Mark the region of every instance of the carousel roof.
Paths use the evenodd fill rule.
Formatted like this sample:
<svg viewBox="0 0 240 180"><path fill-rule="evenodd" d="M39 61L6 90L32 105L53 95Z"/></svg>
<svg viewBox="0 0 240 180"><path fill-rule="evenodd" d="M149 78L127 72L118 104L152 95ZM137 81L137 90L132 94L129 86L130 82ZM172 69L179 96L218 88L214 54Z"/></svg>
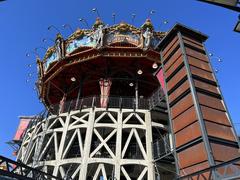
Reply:
<svg viewBox="0 0 240 180"><path fill-rule="evenodd" d="M56 42L52 47L49 47L42 61L51 61L54 59L59 59L57 52L57 39L61 39L64 43L64 50L66 56L70 55L80 49L93 48L99 48L103 46L110 46L115 43L130 44L139 48L146 48L144 45L144 39L147 39L143 35L147 33L148 30L148 35L151 40L151 44L147 47L154 49L159 42L166 34L166 32L159 32L155 31L150 19L146 19L145 23L139 28L127 23L123 22L110 26L106 25L102 22L100 18L97 18L95 23L93 24L92 29L83 29L77 28L77 30L65 39L60 35L62 34L57 34L55 42ZM102 35L104 39L102 39L102 44L99 44L100 35Z"/></svg>
<svg viewBox="0 0 240 180"><path fill-rule="evenodd" d="M99 78L103 78L108 70L109 74L116 84L123 83L122 79L126 76L126 71L128 74L135 73L141 66L141 69L144 73L139 80L139 81L143 82L139 85L144 96L145 95L149 95L149 92L157 88L156 78L152 75L156 70L152 68L153 63L157 63L160 64L159 53L155 48L167 33L163 32L156 32L149 18L147 19L143 25L139 28L124 22L111 26L105 25L98 17L97 19L92 28L92 29L78 29L72 34L68 38L64 39L61 34L57 34L54 46L48 48L43 60L37 59L38 69L39 74L38 87L40 97L46 105L53 104L59 102L65 89L70 87L74 84L71 80L72 76L76 80L73 82L79 82L82 77L88 77L89 83L84 85L88 88L83 89L84 96L96 94L99 90L98 83ZM72 99L77 96L77 89L73 89L69 95ZM134 77L128 77L128 81L123 81L128 83ZM120 74L124 72L125 74Z"/></svg>

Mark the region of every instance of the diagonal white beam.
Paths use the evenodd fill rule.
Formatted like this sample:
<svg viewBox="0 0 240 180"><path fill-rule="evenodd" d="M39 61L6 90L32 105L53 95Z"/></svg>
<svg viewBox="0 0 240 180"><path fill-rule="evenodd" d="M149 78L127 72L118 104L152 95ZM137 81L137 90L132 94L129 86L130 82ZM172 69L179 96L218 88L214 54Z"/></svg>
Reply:
<svg viewBox="0 0 240 180"><path fill-rule="evenodd" d="M95 121L95 123L99 122L107 113L108 112L105 112L101 114Z"/></svg>
<svg viewBox="0 0 240 180"><path fill-rule="evenodd" d="M42 124L40 125L36 128L37 130L36 129L35 134L38 134L40 131L41 128L43 132L43 124Z"/></svg>
<svg viewBox="0 0 240 180"><path fill-rule="evenodd" d="M82 137L80 131L80 129L77 130L78 140L80 150L81 158L83 155L83 144Z"/></svg>
<svg viewBox="0 0 240 180"><path fill-rule="evenodd" d="M108 112L108 115L113 122L116 123L117 123L116 119L114 118L110 112Z"/></svg>
<svg viewBox="0 0 240 180"><path fill-rule="evenodd" d="M52 122L48 128L49 129L51 129L53 126L58 120L59 119L55 119L53 122L53 124Z"/></svg>
<svg viewBox="0 0 240 180"><path fill-rule="evenodd" d="M73 180L75 177L76 177L79 172L81 168L81 165L79 165L72 175L73 176L71 176Z"/></svg>
<svg viewBox="0 0 240 180"><path fill-rule="evenodd" d="M47 143L42 151L42 152L39 157L39 160L41 160L43 156L46 152L47 149L52 141L54 137L54 134L52 134Z"/></svg>
<svg viewBox="0 0 240 180"><path fill-rule="evenodd" d="M33 150L34 150L37 143L37 141L36 139L32 146L32 148L30 147L27 148L31 148L31 149L27 155L26 154L27 158L26 156L26 161L23 163L27 163L28 159L29 161L30 155L31 155Z"/></svg>
<svg viewBox="0 0 240 180"><path fill-rule="evenodd" d="M112 136L116 133L117 129L114 129L103 141L103 139L96 129L94 129L94 132L100 141L102 143L100 144L99 145L90 155L90 157L93 157L98 151L102 146L106 146L105 147L112 157L113 159L114 157L114 155L111 150L106 143Z"/></svg>
<svg viewBox="0 0 240 180"><path fill-rule="evenodd" d="M105 164L100 164L101 166L101 168L104 179L107 179L106 171L104 165Z"/></svg>
<svg viewBox="0 0 240 180"><path fill-rule="evenodd" d="M77 130L75 130L66 148L62 156L63 160L64 159L69 150L69 149L72 144L77 132Z"/></svg>
<svg viewBox="0 0 240 180"><path fill-rule="evenodd" d="M61 165L59 169L59 170L62 177L63 179L65 176L65 171L63 167Z"/></svg>
<svg viewBox="0 0 240 180"><path fill-rule="evenodd" d="M164 125L160 123L152 122L151 121L151 126L158 127L163 129L167 129L167 126Z"/></svg>
<svg viewBox="0 0 240 180"><path fill-rule="evenodd" d="M121 169L124 175L127 180L131 180L131 179L123 166L122 165Z"/></svg>
<svg viewBox="0 0 240 180"><path fill-rule="evenodd" d="M136 129L134 129L134 134L136 138L137 142L144 157L144 159L148 159L147 158L146 152L141 141L138 133Z"/></svg>
<svg viewBox="0 0 240 180"><path fill-rule="evenodd" d="M99 164L97 169L94 175L93 180L97 180L97 178L101 170L101 168L100 164Z"/></svg>
<svg viewBox="0 0 240 180"><path fill-rule="evenodd" d="M58 145L57 134L58 133L54 132L54 144L55 148L54 146L55 152L56 156L58 152Z"/></svg>
<svg viewBox="0 0 240 180"><path fill-rule="evenodd" d="M141 173L137 180L142 180L144 176L148 170L148 168L146 166Z"/></svg>
<svg viewBox="0 0 240 180"><path fill-rule="evenodd" d="M70 117L76 120L76 121L70 124L70 126L73 126L79 122L84 123L82 124L86 124L88 122L82 118L84 118L90 114L88 113L87 113L81 117L78 117L74 115Z"/></svg>
<svg viewBox="0 0 240 180"><path fill-rule="evenodd" d="M133 115L133 113L132 113L128 115L123 122L123 124L126 124L128 121Z"/></svg>
<svg viewBox="0 0 240 180"><path fill-rule="evenodd" d="M134 113L135 117L139 120L140 123L144 125L145 123L141 117L136 113Z"/></svg>
<svg viewBox="0 0 240 180"><path fill-rule="evenodd" d="M65 124L62 118L60 116L58 119L63 127L64 127L64 123Z"/></svg>
<svg viewBox="0 0 240 180"><path fill-rule="evenodd" d="M98 168L97 169L93 178L93 180L97 180L98 177L101 170L104 180L107 180L106 170L105 169L104 164L99 164Z"/></svg>
<svg viewBox="0 0 240 180"><path fill-rule="evenodd" d="M122 158L124 158L124 156L128 147L133 134L133 129L131 129L131 130L128 137L123 149L122 154Z"/></svg>
<svg viewBox="0 0 240 180"><path fill-rule="evenodd" d="M79 125L69 126L68 130L71 130L79 128L87 128L89 126L86 124L77 124Z"/></svg>

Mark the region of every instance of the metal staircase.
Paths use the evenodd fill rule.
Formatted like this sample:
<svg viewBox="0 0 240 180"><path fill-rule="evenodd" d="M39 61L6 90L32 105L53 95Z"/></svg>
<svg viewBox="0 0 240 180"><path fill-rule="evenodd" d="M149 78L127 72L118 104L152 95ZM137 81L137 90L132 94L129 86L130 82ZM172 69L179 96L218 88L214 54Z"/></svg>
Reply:
<svg viewBox="0 0 240 180"><path fill-rule="evenodd" d="M13 160L7 158L2 156L0 156L0 179L3 180L50 180L48 179L55 180L59 180L61 179L52 175L38 170L28 166L22 163L13 161Z"/></svg>

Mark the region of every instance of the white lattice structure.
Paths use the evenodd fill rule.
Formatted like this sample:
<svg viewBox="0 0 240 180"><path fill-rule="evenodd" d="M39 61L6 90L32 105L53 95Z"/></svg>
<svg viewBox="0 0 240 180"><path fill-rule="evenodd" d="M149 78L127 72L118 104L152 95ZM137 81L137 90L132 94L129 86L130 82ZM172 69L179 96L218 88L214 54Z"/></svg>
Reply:
<svg viewBox="0 0 240 180"><path fill-rule="evenodd" d="M27 132L17 158L25 163L42 169L47 172L63 178L68 177L81 180L88 179L119 179L137 179L139 180L144 179L151 180L155 179L155 165L153 162L153 152L152 148L153 136L153 129L158 129L158 131L165 131L166 127L161 123L165 121L160 116L152 122L152 113L148 110L137 110L112 108L108 109L98 108L90 108L61 114L57 116L50 116L37 124L32 126Z"/></svg>

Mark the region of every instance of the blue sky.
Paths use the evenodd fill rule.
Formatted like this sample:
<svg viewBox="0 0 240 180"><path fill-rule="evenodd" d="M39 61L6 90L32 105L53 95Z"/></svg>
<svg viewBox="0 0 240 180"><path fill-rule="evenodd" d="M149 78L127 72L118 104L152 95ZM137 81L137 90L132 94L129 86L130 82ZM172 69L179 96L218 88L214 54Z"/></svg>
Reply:
<svg viewBox="0 0 240 180"><path fill-rule="evenodd" d="M157 12L151 18L157 30L167 30L173 26L176 22L180 22L186 25L209 35L209 39L206 43L207 50L215 55L222 58L223 62L220 64L216 62L217 58L213 59L213 65L219 69L217 76L225 99L232 118L235 123L240 123L240 95L239 72L240 63L239 59L240 45L239 47L240 35L232 31L236 23L238 14L232 11L199 2L195 0L175 0L171 1L167 0L147 0L143 1L135 0L93 0L89 1L77 0L41 0L37 1L29 0L8 0L0 4L0 57L1 61L0 82L0 123L0 155L11 157L11 148L4 143L12 139L17 128L19 115L33 115L41 111L43 108L39 102L34 87L34 78L31 78L30 82L26 83L28 73L32 73L36 72L36 65L29 69L27 65L35 62L34 56L27 58L25 54L37 47L51 45L51 43L43 43L41 40L46 37L49 38L55 38L56 32L47 30L47 27L52 24L59 28L66 38L70 33L69 29L64 30L61 26L66 23L70 24L73 29L79 28L85 28L83 24L78 21L78 18L86 18L91 26L95 20L96 15L91 12L92 8L97 7L103 21L107 24L112 24L113 21L111 16L114 11L116 14L116 22L124 21L131 23L131 14L136 13L135 25L140 26L145 20L149 11L153 9ZM166 19L170 22L166 26L162 23ZM39 49L39 54L43 55L43 51ZM240 126L238 126L238 131L240 135Z"/></svg>

